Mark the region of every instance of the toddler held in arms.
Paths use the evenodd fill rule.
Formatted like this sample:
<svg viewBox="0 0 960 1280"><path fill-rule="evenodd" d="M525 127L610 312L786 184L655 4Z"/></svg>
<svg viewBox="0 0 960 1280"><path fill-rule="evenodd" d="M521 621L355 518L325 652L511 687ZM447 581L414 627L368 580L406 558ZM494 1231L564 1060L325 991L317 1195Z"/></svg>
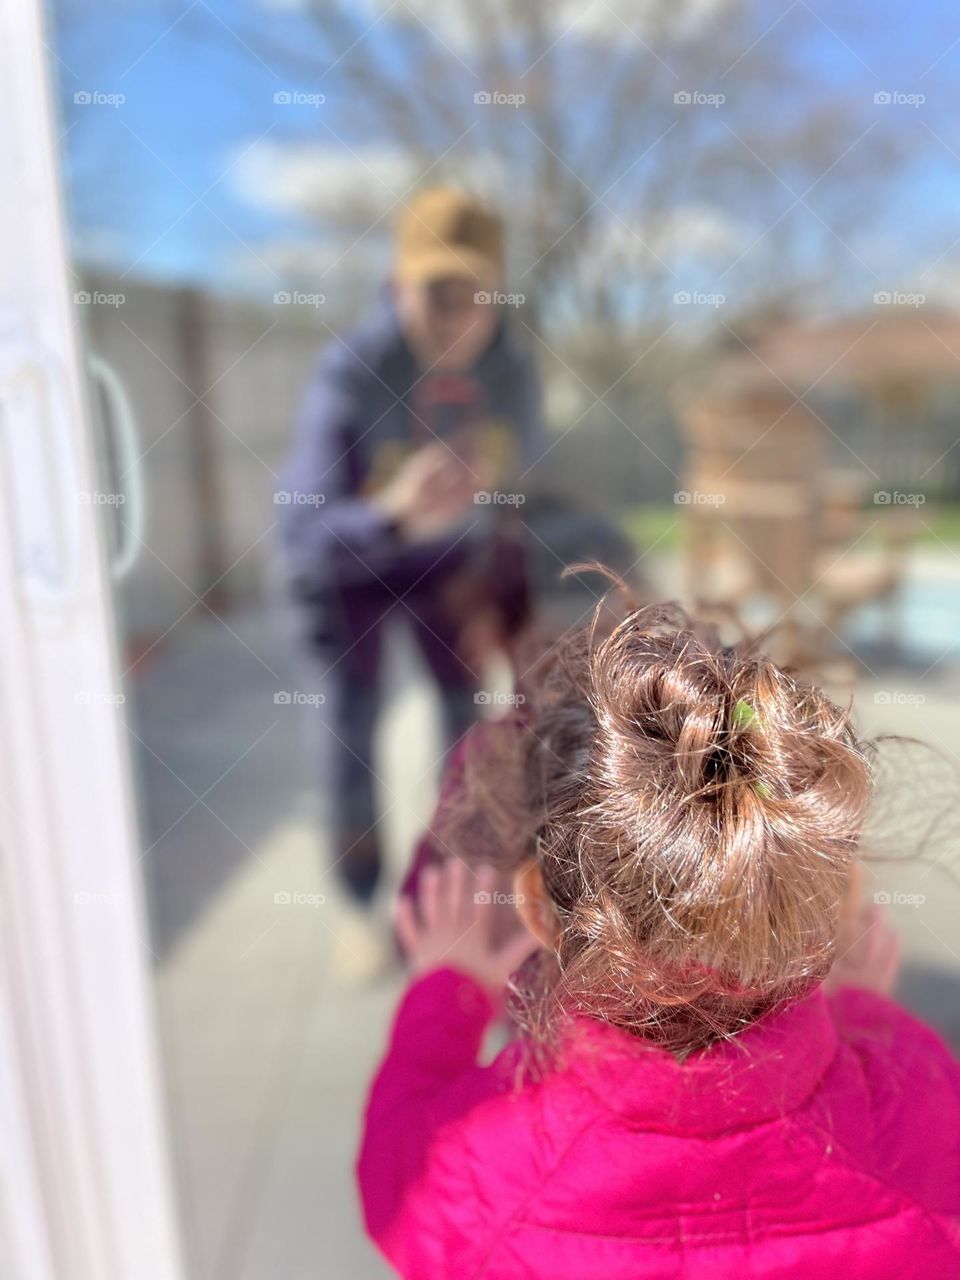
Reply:
<svg viewBox="0 0 960 1280"><path fill-rule="evenodd" d="M602 638L589 628L567 640L542 665L519 722L484 727L484 747L462 758L442 837L449 857L420 871L416 898L400 897L395 926L413 972L369 1097L358 1170L367 1231L400 1275L414 1280L642 1280L814 1280L955 1280L960 1274L960 1069L936 1034L886 997L895 958L883 921L867 917L848 935L842 924L872 786L874 750L823 692L744 647L728 647L672 605L633 609ZM518 1034L489 1064L481 1064L482 1040L506 1002ZM506 872L521 929L494 927Z"/></svg>

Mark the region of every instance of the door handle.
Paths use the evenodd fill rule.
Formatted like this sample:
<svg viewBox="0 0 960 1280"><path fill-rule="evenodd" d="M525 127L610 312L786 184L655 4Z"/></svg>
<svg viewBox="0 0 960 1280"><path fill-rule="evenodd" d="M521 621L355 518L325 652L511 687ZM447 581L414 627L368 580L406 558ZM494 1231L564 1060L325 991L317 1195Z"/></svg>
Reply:
<svg viewBox="0 0 960 1280"><path fill-rule="evenodd" d="M121 531L110 564L111 575L116 581L125 578L133 568L141 549L145 524L145 509L142 458L135 416L123 383L111 365L100 356L90 353L87 358L88 372L102 394L105 407L104 429L114 447L119 479L122 484L126 519L118 522Z"/></svg>

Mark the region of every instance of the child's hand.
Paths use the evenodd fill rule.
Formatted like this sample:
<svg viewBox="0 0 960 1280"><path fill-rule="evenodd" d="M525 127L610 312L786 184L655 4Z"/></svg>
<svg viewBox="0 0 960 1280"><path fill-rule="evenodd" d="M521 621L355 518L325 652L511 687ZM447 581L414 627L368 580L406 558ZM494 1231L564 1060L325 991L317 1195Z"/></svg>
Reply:
<svg viewBox="0 0 960 1280"><path fill-rule="evenodd" d="M447 965L461 970L471 976L498 999L508 978L539 944L519 920L517 933L500 946L494 947L490 939L495 910L492 896L498 877L493 869L484 867L473 873L457 858L450 858L445 864L425 868L421 876L419 910L412 899L404 895L398 898L394 908L395 927L412 972L419 974Z"/></svg>

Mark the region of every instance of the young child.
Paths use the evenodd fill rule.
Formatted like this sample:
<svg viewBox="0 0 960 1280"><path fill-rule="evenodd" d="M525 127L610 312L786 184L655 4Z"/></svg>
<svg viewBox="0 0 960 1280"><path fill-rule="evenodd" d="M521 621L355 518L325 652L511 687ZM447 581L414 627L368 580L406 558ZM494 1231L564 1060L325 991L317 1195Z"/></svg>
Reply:
<svg viewBox="0 0 960 1280"><path fill-rule="evenodd" d="M850 982L837 932L871 790L871 751L825 694L745 649L726 648L672 606L635 609L602 640L583 632L559 650L521 724L505 729L499 773L488 750L475 769L459 761L460 812L446 826L449 860L421 869L417 900L400 898L395 922L415 977L396 1015L388 1052L371 1091L358 1174L368 1231L401 1276L419 1280L485 1278L767 1280L955 1280L960 1274L960 1069L936 1035L881 994ZM513 891L523 932L491 940L498 871L460 860L485 842L500 850L512 826ZM485 1031L499 1012L512 974L513 1015L523 1030L488 1066L478 1062Z"/></svg>

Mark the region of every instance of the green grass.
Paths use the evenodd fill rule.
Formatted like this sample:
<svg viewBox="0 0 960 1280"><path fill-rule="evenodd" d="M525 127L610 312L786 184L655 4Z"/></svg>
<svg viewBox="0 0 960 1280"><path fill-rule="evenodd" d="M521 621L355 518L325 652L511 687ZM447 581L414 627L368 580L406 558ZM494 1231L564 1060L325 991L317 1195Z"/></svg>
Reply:
<svg viewBox="0 0 960 1280"><path fill-rule="evenodd" d="M933 507L932 512L933 518L924 522L931 527L938 538L947 543L960 543L960 504ZM929 541L933 540L932 536L924 529L923 534L925 540Z"/></svg>
<svg viewBox="0 0 960 1280"><path fill-rule="evenodd" d="M623 509L618 513L617 523L638 548L650 547L655 542L657 551L672 551L682 546L686 509L679 505L646 504ZM955 546L960 543L960 504L931 503L919 509L918 528L912 541L933 546L944 544ZM882 519L864 540L866 544L882 541ZM891 508L871 506L863 512L864 523L868 524L876 514L891 510Z"/></svg>
<svg viewBox="0 0 960 1280"><path fill-rule="evenodd" d="M656 542L658 552L676 549L682 542L685 508L672 504L668 506L646 505L626 509L620 512L617 523L638 548L649 547Z"/></svg>

